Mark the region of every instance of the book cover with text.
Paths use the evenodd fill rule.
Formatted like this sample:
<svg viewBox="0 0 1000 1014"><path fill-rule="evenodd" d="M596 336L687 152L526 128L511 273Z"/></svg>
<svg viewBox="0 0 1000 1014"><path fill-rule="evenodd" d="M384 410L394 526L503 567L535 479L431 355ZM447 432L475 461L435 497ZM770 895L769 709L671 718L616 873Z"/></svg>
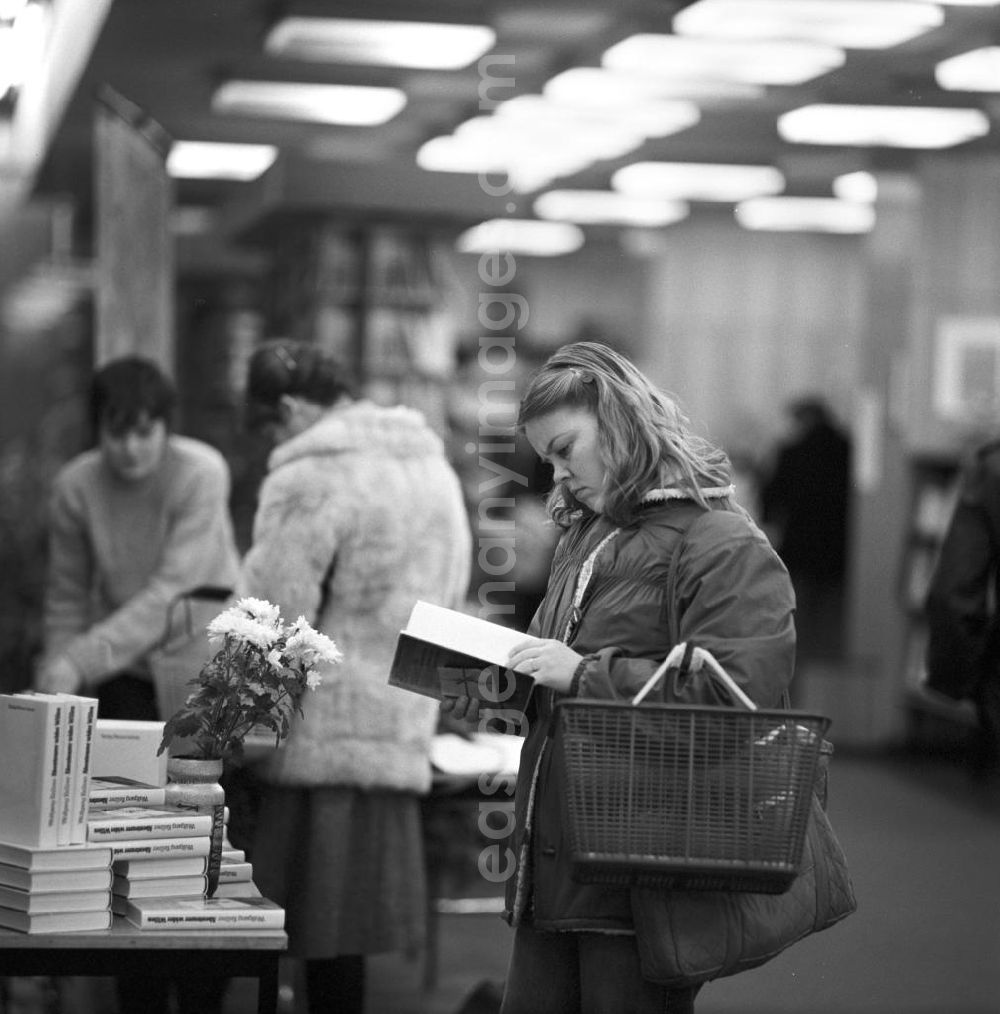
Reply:
<svg viewBox="0 0 1000 1014"><path fill-rule="evenodd" d="M209 929L230 928L244 930L257 929L277 931L284 928L285 910L267 898L256 897L170 898L144 898L130 899L125 910L125 916L131 923L141 929Z"/></svg>
<svg viewBox="0 0 1000 1014"><path fill-rule="evenodd" d="M90 778L88 801L90 811L122 808L126 806L163 806L167 800L167 786L157 786L122 777Z"/></svg>
<svg viewBox="0 0 1000 1014"><path fill-rule="evenodd" d="M197 813L185 808L164 806L160 807L125 807L92 813L88 818L88 840L92 842L148 838L191 837L211 834L214 820L212 813Z"/></svg>
<svg viewBox="0 0 1000 1014"><path fill-rule="evenodd" d="M209 857L211 839L209 835L181 836L166 838L145 838L108 841L112 861L122 860L163 858L180 856L193 857Z"/></svg>

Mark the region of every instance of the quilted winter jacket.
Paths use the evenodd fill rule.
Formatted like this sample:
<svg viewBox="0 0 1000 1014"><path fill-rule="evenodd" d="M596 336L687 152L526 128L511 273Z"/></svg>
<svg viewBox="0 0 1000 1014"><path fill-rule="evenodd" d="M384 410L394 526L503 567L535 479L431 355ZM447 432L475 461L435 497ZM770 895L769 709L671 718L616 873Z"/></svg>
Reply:
<svg viewBox="0 0 1000 1014"><path fill-rule="evenodd" d="M581 615L569 642L587 660L579 684L580 697L613 700L631 699L676 643L684 641L706 648L760 707L777 707L794 671L794 597L787 571L762 532L743 511L718 501L710 511L689 500L669 500L644 506L637 521L621 531L600 551L581 605ZM515 795L515 824L511 842L518 873L507 881L507 920L514 924L527 919L538 929L635 932L630 890L575 882L570 878L564 816L565 796L558 771L557 742L547 735L556 694L537 689L530 702ZM564 532L554 556L548 590L529 632L542 637L563 638L579 573L589 553L614 526L602 517L586 516ZM728 704L705 680L695 679L665 687L656 699L686 704ZM707 940L726 938L728 914L720 908L715 921L700 927ZM671 559L686 529L687 533L677 557L673 589L667 588ZM653 892L653 905L670 907L670 892ZM698 939L666 942L667 947L700 947Z"/></svg>
<svg viewBox="0 0 1000 1014"><path fill-rule="evenodd" d="M301 615L336 642L344 659L304 702L304 717L296 719L286 745L276 752L265 773L276 784L427 792L431 782L429 751L438 716L437 702L387 684L397 638L418 598L457 609L465 600L471 565L471 533L458 478L445 457L443 444L418 412L401 406L388 408L361 401L328 413L307 430L274 448L260 493L252 545L243 562L241 592L277 603L289 621Z"/></svg>

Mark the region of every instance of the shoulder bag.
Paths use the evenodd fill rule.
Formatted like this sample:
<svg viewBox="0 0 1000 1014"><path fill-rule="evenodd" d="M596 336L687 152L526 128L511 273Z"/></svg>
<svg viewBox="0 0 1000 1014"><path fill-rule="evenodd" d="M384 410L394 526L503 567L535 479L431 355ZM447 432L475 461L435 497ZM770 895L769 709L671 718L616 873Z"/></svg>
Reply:
<svg viewBox="0 0 1000 1014"><path fill-rule="evenodd" d="M785 893L777 894L716 891L672 891L643 887L630 888L632 909L643 978L671 987L696 984L762 965L797 941L836 924L856 910L857 905L846 857L825 811L829 757L833 747L826 744L812 799L801 871ZM677 560L684 540L683 534L671 560L668 576L668 593L673 602ZM671 609L672 639L677 642L676 615Z"/></svg>

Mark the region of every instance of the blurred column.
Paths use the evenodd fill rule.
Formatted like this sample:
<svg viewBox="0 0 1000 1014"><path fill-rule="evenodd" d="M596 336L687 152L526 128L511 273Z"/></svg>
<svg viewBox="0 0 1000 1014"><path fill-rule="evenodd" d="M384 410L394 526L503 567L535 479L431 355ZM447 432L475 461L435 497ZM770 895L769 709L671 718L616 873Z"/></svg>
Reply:
<svg viewBox="0 0 1000 1014"><path fill-rule="evenodd" d="M174 284L173 239L168 224L174 196L165 164L170 139L141 109L111 89L104 88L96 104L94 126L95 174L95 360L97 365L125 354L141 354L159 363L170 375L174 375L173 294Z"/></svg>
<svg viewBox="0 0 1000 1014"><path fill-rule="evenodd" d="M878 173L877 224L869 236L866 253L869 271L868 324L859 347L859 384L854 421L854 497L848 581L848 640L850 665L835 693L829 696L838 741L861 745L882 745L900 736L903 713L900 704L899 675L906 620L899 606L899 550L909 517L908 482L904 436L899 415L898 387L912 329L915 264L920 243L921 205L919 186L911 173Z"/></svg>

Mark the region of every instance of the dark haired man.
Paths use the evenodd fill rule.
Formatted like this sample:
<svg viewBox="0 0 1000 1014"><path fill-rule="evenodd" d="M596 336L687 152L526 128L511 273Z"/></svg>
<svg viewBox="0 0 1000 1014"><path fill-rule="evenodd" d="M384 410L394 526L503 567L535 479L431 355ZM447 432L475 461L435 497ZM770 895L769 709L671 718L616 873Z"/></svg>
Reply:
<svg viewBox="0 0 1000 1014"><path fill-rule="evenodd" d="M163 637L169 606L177 595L203 585L232 587L238 571L238 556L228 507L229 471L223 456L206 444L171 432L171 419L175 398L174 386L154 363L136 356L111 361L94 374L91 405L98 446L71 460L56 476L50 506L49 568L44 611L44 652L36 671L37 689L70 692L84 689L99 696L101 717L156 719L155 700L147 656Z"/></svg>

